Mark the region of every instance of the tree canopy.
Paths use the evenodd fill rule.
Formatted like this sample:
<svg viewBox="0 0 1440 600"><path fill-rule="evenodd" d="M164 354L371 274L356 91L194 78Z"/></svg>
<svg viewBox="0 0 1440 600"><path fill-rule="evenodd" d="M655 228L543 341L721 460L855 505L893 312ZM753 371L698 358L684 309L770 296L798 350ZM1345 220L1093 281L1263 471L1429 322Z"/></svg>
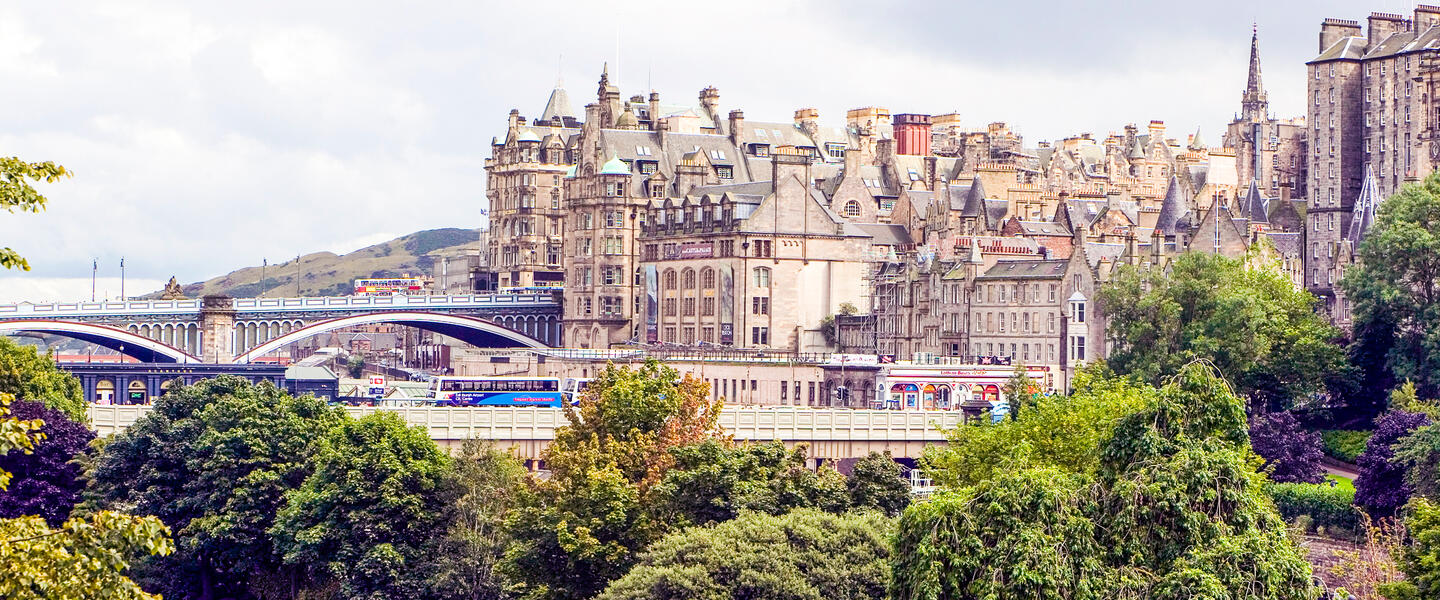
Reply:
<svg viewBox="0 0 1440 600"><path fill-rule="evenodd" d="M81 423L89 423L86 403L79 380L57 366L51 356L39 352L35 347L20 345L4 337L0 337L0 392L14 395L17 399L38 402L65 413L70 420Z"/></svg>
<svg viewBox="0 0 1440 600"><path fill-rule="evenodd" d="M1109 391L1123 397L1138 393L1142 404L1108 421L1106 435L1082 429L1079 443L1063 444L1077 449L1092 448L1092 460L1016 462L990 471L986 478L947 489L928 502L914 504L901 515L895 553L892 597L908 600L972 597L1002 599L1039 598L1227 598L1314 599L1308 566L1264 491L1265 480L1250 449L1243 404L1211 367L1194 362L1183 367L1160 389L1117 384ZM1033 430L1027 435L1012 434L1018 443L1072 435L1064 429ZM1016 422L1022 424L1046 410L1043 404Z"/></svg>
<svg viewBox="0 0 1440 600"><path fill-rule="evenodd" d="M36 445L31 452L0 453L0 471L8 471L13 477L7 489L0 490L0 518L13 518L27 515L40 516L52 527L58 527L64 522L79 499L83 485L80 466L70 462L77 455L83 453L95 435L86 425L70 420L64 413L36 402L20 401L11 405L12 416L22 421L39 421L43 423L38 433L44 436L43 443Z"/></svg>
<svg viewBox="0 0 1440 600"><path fill-rule="evenodd" d="M1394 380L1413 380L1424 397L1440 397L1440 174L1432 174L1421 183L1404 185L1400 191L1380 204L1376 220L1358 249L1359 265L1346 271L1340 285L1352 307L1357 346L1370 349L1366 355L1384 363L1361 365L1370 370L1383 369ZM1372 374L1373 379L1387 379Z"/></svg>
<svg viewBox="0 0 1440 600"><path fill-rule="evenodd" d="M866 600L886 597L888 574L890 520L874 512L833 515L805 508L779 516L751 512L716 526L689 528L669 535L647 549L637 565L598 596L599 600L726 600L734 598L813 600Z"/></svg>
<svg viewBox="0 0 1440 600"><path fill-rule="evenodd" d="M0 209L10 213L21 212L39 212L45 209L48 200L32 186L31 182L45 182L52 183L73 174L62 166L47 161L34 163L23 161L16 157L0 157ZM29 263L14 250L8 247L0 247L0 268L18 268L22 270L29 270Z"/></svg>
<svg viewBox="0 0 1440 600"><path fill-rule="evenodd" d="M1170 272L1131 266L1122 267L1099 294L1107 320L1107 337L1110 341L1109 365L1119 374L1131 374L1156 386L1196 359L1211 361L1235 388L1237 393L1272 409L1289 408L1293 403L1325 389L1327 382L1347 372L1344 352L1336 342L1342 335L1315 311L1316 298L1297 287L1271 263L1253 255L1245 259L1195 252L1180 254L1170 265Z"/></svg>

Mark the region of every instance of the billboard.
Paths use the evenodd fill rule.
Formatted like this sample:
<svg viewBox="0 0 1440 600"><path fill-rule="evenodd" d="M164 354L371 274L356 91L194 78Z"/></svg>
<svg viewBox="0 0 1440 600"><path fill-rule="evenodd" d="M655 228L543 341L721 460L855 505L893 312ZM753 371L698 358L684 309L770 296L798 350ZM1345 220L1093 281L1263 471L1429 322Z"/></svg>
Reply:
<svg viewBox="0 0 1440 600"><path fill-rule="evenodd" d="M658 271L656 265L645 265L644 270L646 302L646 342L653 344L659 341L658 321L659 317L658 286Z"/></svg>
<svg viewBox="0 0 1440 600"><path fill-rule="evenodd" d="M667 260L709 258L713 257L713 246L712 242L688 242L676 245L674 244L667 245L664 249L664 254L663 258Z"/></svg>
<svg viewBox="0 0 1440 600"><path fill-rule="evenodd" d="M734 313L735 291L734 270L732 266L727 265L720 268L720 291L718 305L720 328L720 338L719 343L723 345L734 345Z"/></svg>
<svg viewBox="0 0 1440 600"><path fill-rule="evenodd" d="M397 278L393 279L354 279L354 295L364 296L369 295L394 295L419 294L423 292L424 287L420 279L413 278Z"/></svg>

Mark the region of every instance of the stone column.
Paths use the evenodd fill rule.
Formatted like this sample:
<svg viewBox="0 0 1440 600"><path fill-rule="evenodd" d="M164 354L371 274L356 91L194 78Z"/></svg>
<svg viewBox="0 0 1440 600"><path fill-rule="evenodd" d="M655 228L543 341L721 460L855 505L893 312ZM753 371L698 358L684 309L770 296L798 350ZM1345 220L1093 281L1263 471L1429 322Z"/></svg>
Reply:
<svg viewBox="0 0 1440 600"><path fill-rule="evenodd" d="M231 350L234 332L235 314L233 298L219 295L206 295L202 300L202 307L200 313L200 321L201 337L203 341L201 358L206 364L228 364L232 362L234 354Z"/></svg>

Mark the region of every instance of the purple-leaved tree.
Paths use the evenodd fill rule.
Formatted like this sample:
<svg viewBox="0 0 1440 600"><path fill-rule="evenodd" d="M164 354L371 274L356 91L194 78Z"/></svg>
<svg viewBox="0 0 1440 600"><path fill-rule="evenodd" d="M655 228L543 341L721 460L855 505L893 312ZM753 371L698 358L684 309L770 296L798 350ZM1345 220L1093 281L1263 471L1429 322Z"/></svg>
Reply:
<svg viewBox="0 0 1440 600"><path fill-rule="evenodd" d="M36 444L32 454L15 451L0 456L0 469L11 473L13 478L6 491L0 491L0 518L13 518L25 515L41 516L53 527L61 524L68 517L84 486L80 480L81 468L68 462L86 448L95 435L86 425L73 421L60 411L45 407L42 403L22 400L13 403L10 407L14 417L21 420L40 419L45 423L39 431L45 435L44 440Z"/></svg>
<svg viewBox="0 0 1440 600"><path fill-rule="evenodd" d="M1424 414L1393 410L1376 420L1376 429L1368 441L1366 449L1356 460L1361 472L1354 483L1356 490L1355 503L1385 515L1391 514L1408 501L1411 491L1405 480L1405 466L1395 460L1391 445L1420 427L1430 423L1429 418Z"/></svg>
<svg viewBox="0 0 1440 600"><path fill-rule="evenodd" d="M1265 460L1265 466L1273 481L1289 483L1318 483L1324 480L1324 471L1322 465L1322 442L1319 433L1305 430L1288 410L1249 417L1249 423L1251 444L1255 452Z"/></svg>

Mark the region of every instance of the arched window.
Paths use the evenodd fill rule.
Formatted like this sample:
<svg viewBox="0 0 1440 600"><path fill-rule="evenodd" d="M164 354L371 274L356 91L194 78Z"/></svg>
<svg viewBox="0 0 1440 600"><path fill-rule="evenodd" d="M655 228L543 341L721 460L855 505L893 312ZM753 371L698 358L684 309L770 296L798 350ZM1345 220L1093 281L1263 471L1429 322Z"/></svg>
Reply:
<svg viewBox="0 0 1440 600"><path fill-rule="evenodd" d="M677 286L677 275L673 268L665 271L663 278L664 285L664 289L669 290L674 290Z"/></svg>
<svg viewBox="0 0 1440 600"><path fill-rule="evenodd" d="M848 218L858 218L861 214L860 204L855 200L848 200L844 206L843 211L844 216Z"/></svg>
<svg viewBox="0 0 1440 600"><path fill-rule="evenodd" d="M696 288L696 274L694 270L688 268L683 271L682 278L683 289L690 290Z"/></svg>
<svg viewBox="0 0 1440 600"><path fill-rule="evenodd" d="M715 270L707 267L701 271L700 280L701 278L701 287L705 289L714 289L716 283Z"/></svg>
<svg viewBox="0 0 1440 600"><path fill-rule="evenodd" d="M759 288L770 288L771 271L769 268L763 267L758 267L754 269L754 287Z"/></svg>

